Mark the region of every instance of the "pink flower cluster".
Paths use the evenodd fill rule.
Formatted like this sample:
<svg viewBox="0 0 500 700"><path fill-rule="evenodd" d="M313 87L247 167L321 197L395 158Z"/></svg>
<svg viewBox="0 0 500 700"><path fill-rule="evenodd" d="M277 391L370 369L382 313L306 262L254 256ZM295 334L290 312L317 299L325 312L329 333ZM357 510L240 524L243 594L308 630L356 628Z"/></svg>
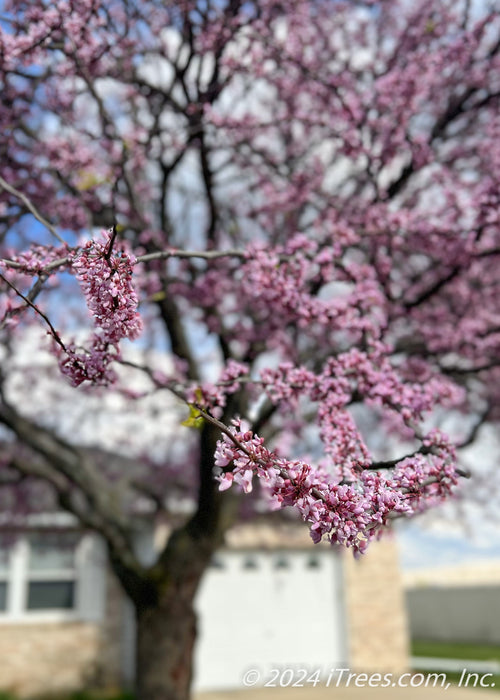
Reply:
<svg viewBox="0 0 500 700"><path fill-rule="evenodd" d="M317 420L326 454L332 463L340 469L346 478L352 478L359 467L367 468L371 461L370 453L349 409L352 403L362 401L365 405L375 409L376 414L390 422L391 426L410 438L416 437L412 426L419 424L426 413L430 413L436 406L454 406L463 401L463 392L444 377L430 376L423 382L413 382L406 379L399 368L393 366L389 357L391 348L380 343L374 343L368 352L354 348L333 358L329 358L318 374L302 366L295 366L290 362L282 362L275 368L264 368L260 374L265 391L273 403L296 410L300 400L306 398L318 405Z"/></svg>
<svg viewBox="0 0 500 700"><path fill-rule="evenodd" d="M215 384L211 382L195 383L186 390L186 399L188 403L196 404L199 407L209 410L214 415L221 415L221 409L226 406L228 396L237 392L241 386L240 380L248 379L249 369L248 365L229 358L227 363L223 368L220 374L218 382Z"/></svg>
<svg viewBox="0 0 500 700"><path fill-rule="evenodd" d="M56 349L59 359L61 371L69 377L72 383L76 386L87 380L97 384L110 384L116 379L115 373L109 368L109 364L120 356L119 347L120 341L125 338L132 340L138 337L142 329L142 322L137 310L138 298L131 281L135 259L122 249L115 253L111 251L112 235L106 231L104 241L89 241L77 253L70 256L71 265L81 286L98 331L93 335L90 349L77 349L75 344L68 346L65 353L60 347Z"/></svg>
<svg viewBox="0 0 500 700"><path fill-rule="evenodd" d="M74 342L65 346L65 351L58 345L54 343L54 351L59 361L59 367L62 373L70 379L72 386L78 386L87 380L93 384L106 386L116 382L117 376L110 364L119 357L117 349L107 343L98 335L94 333L90 348L80 348Z"/></svg>
<svg viewBox="0 0 500 700"><path fill-rule="evenodd" d="M116 344L123 338L135 339L141 334L142 322L137 310L138 298L131 282L135 258L122 250L117 253L109 253L111 238L110 233L106 231L104 242L90 241L72 258L72 267L81 286L96 325L103 330L103 337L108 343Z"/></svg>
<svg viewBox="0 0 500 700"><path fill-rule="evenodd" d="M392 472L363 469L354 483L335 482L328 473L299 460L289 461L266 449L263 439L244 427L239 420L235 420L229 434L224 434L217 444L215 455L215 465L226 470L217 476L220 490L225 490L236 484L246 493L252 492L253 476L258 477L270 494L271 506L275 508L294 506L310 526L311 537L316 544L325 536L332 543L352 547L356 553L364 552L369 542L378 535L391 518L402 514L409 515L424 508L449 495L457 480L451 452L441 435L430 435L427 447L436 442L440 445L436 455L425 456L420 454L402 460Z"/></svg>
<svg viewBox="0 0 500 700"><path fill-rule="evenodd" d="M64 245L56 247L52 246L32 245L29 249L18 254L10 257L12 261L22 266L22 273L29 275L36 275L47 272L47 267L55 263L59 272L63 271L68 266L63 261L68 255L68 247Z"/></svg>
<svg viewBox="0 0 500 700"><path fill-rule="evenodd" d="M241 270L241 286L240 297L246 301L255 319L254 335L260 334L267 343L277 338L285 323L292 323L317 342L328 338L332 344L345 344L346 338L357 344L364 336L376 340L380 339L383 329L387 324L386 298L372 268L368 265L345 261L340 257L332 261L328 253L315 241L309 240L307 247L302 236L292 236L287 245L274 248L253 246L247 248L247 259ZM315 288L323 288L323 294L313 293ZM337 285L337 290L333 293L331 285Z"/></svg>

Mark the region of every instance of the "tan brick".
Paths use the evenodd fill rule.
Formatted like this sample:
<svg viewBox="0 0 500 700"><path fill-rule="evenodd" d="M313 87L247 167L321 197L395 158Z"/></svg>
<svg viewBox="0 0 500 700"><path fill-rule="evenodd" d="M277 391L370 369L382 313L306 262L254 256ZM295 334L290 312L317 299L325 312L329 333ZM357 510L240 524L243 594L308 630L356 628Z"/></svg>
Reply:
<svg viewBox="0 0 500 700"><path fill-rule="evenodd" d="M117 629L120 624L122 596L117 583L112 576L108 576L106 604L107 613L105 623L101 626L92 623L74 622L0 623L0 690L9 691L21 698L27 698L42 693L53 693L73 691L85 688L118 688L120 676L120 646L117 642Z"/></svg>
<svg viewBox="0 0 500 700"><path fill-rule="evenodd" d="M409 657L409 642L407 618L396 544L391 537L371 544L366 554L355 561L350 552L343 552L344 562L343 566L346 608L345 612L349 654L349 664L352 669L363 671L384 672L389 671L398 673L408 669Z"/></svg>

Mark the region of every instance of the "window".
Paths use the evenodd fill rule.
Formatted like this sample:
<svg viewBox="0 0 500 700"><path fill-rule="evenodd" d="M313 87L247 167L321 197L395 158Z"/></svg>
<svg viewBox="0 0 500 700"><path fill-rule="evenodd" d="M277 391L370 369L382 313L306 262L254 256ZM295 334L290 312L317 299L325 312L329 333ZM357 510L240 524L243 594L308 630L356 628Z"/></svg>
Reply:
<svg viewBox="0 0 500 700"><path fill-rule="evenodd" d="M0 543L0 622L20 620L27 621L78 619L97 620L102 619L104 609L105 557L94 536L69 532L43 531L19 536L11 542Z"/></svg>
<svg viewBox="0 0 500 700"><path fill-rule="evenodd" d="M284 556L277 558L274 562L274 568L277 569L286 569L290 568L290 561L289 557Z"/></svg>
<svg viewBox="0 0 500 700"><path fill-rule="evenodd" d="M225 569L225 564L222 558L217 556L213 556L209 564L212 569L222 570Z"/></svg>
<svg viewBox="0 0 500 700"><path fill-rule="evenodd" d="M8 579L9 561L9 554L8 549L0 544L0 614L6 610L7 602Z"/></svg>
<svg viewBox="0 0 500 700"><path fill-rule="evenodd" d="M254 557L246 557L244 560L242 565L243 569L250 570L255 570L259 569L257 561Z"/></svg>
<svg viewBox="0 0 500 700"><path fill-rule="evenodd" d="M75 561L75 557L78 539L75 535L66 533L62 534L43 535L39 534L33 535L28 538L28 562L26 610L71 610L75 608L75 589L77 575Z"/></svg>
<svg viewBox="0 0 500 700"><path fill-rule="evenodd" d="M315 556L311 556L308 560L307 563L307 567L311 569L317 568L321 568L321 563L319 558Z"/></svg>

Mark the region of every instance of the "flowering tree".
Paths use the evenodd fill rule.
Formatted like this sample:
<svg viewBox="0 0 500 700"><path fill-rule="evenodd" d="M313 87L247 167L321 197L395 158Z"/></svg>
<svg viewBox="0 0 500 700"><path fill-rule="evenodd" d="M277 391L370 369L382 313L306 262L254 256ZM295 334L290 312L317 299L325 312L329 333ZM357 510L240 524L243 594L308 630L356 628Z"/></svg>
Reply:
<svg viewBox="0 0 500 700"><path fill-rule="evenodd" d="M235 486L272 510L292 506L309 526L314 543L324 538L360 553L395 518L420 512L449 495L461 475L456 448L472 440L483 421L497 419L500 345L498 295L500 156L500 17L493 7L454 0L384 1L278 0L164 1L57 0L54 4L5 2L0 35L1 110L0 227L2 242L0 321L3 355L0 419L9 437L2 463L1 493L46 482L57 503L106 540L112 567L137 614L137 690L140 700L180 700L188 697L196 622L192 602L203 572L237 511L227 489ZM131 413L142 410L143 394L174 397L185 409L182 458L144 457L142 473L115 479L95 456L58 428L43 405L37 416L12 388L16 348L27 324L38 324L61 380L74 385L75 398L86 391L121 392ZM134 549L136 500L147 498L151 523L167 513L170 496L181 488L192 494L192 512L177 524L153 566L143 566ZM465 416L462 432L451 437L439 429L439 417L452 410ZM142 395L129 389L131 372L143 375L148 387ZM147 346L164 350L164 363L148 362ZM395 457L382 448L397 437L404 446ZM77 298L84 299L90 313L83 316Z"/></svg>

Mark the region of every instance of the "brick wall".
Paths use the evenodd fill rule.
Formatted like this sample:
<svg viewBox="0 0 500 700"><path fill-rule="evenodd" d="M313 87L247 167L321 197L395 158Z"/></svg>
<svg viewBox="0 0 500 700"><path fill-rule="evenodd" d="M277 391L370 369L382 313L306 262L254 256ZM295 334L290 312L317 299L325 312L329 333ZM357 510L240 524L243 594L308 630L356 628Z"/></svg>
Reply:
<svg viewBox="0 0 500 700"><path fill-rule="evenodd" d="M121 671L120 667L121 649L116 640L120 638L118 629L122 621L121 608L124 599L114 578L108 576L106 591L106 617L102 626L89 622L35 622L0 623L0 690L10 692L22 698L27 698L45 693L57 693L84 689L102 688L118 689Z"/></svg>
<svg viewBox="0 0 500 700"><path fill-rule="evenodd" d="M99 675L98 660L101 643L99 631L95 625L78 623L51 623L46 622L38 624L25 623L15 624L1 624L0 629L0 684L2 689L25 698L41 692L60 692L84 687L94 682L93 674Z"/></svg>
<svg viewBox="0 0 500 700"><path fill-rule="evenodd" d="M392 538L387 537L382 540L371 544L366 554L355 561L350 552L344 552L344 580L346 613L346 632L348 637L349 665L351 669L363 671L381 672L390 671L398 673L408 670L409 656L409 641L407 617L396 543Z"/></svg>

